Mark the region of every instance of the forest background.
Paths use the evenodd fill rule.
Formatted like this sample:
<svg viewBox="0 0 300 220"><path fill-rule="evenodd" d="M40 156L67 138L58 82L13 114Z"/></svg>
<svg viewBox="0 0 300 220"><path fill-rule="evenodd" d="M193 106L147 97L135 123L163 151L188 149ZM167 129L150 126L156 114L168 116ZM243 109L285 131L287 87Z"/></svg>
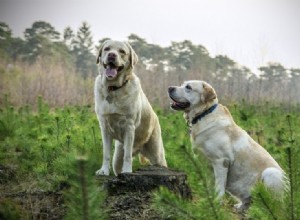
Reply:
<svg viewBox="0 0 300 220"><path fill-rule="evenodd" d="M79 29L74 31L70 27L66 27L63 33L59 33L51 24L43 21L37 21L24 31L24 38L12 37L12 32L8 25L2 22L0 24L0 54L1 58L0 93L10 95L12 103L17 105L34 104L38 96L42 96L44 100L52 106L62 106L68 104L93 104L93 80L98 73L96 61L97 47L108 38L101 39L94 45L90 26L84 21ZM171 85L180 85L184 80L195 79L204 80L212 84L218 93L220 101L226 103L243 100L249 103L257 103L267 101L278 103L298 103L300 99L298 94L300 85L300 68L286 68L279 63L269 63L258 68L258 72L254 73L248 68L239 64L225 55L219 55L212 57L204 45L195 45L191 41L173 42L167 47L147 43L146 40L132 33L127 39L139 56L139 61L135 71L140 78L144 90L152 104L163 109L168 108L166 88Z"/></svg>

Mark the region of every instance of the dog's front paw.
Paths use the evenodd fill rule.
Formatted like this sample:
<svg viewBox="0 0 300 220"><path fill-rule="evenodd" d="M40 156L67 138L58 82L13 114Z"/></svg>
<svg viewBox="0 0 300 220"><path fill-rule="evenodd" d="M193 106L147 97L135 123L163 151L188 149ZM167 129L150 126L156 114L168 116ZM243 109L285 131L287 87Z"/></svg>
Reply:
<svg viewBox="0 0 300 220"><path fill-rule="evenodd" d="M99 176L100 175L104 175L108 176L109 174L109 167L102 167L102 168L97 171L96 170L96 175Z"/></svg>
<svg viewBox="0 0 300 220"><path fill-rule="evenodd" d="M132 165L130 164L124 164L122 169L122 173L132 173Z"/></svg>

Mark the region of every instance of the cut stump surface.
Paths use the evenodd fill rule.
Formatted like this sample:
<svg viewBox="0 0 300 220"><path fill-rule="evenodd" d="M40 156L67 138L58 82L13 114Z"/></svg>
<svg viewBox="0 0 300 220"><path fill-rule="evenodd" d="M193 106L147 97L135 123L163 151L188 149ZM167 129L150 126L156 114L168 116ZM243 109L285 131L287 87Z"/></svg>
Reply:
<svg viewBox="0 0 300 220"><path fill-rule="evenodd" d="M121 174L116 177L106 177L103 182L103 187L107 192L106 204L105 205L109 210L109 215L110 219L162 219L158 213L151 207L151 195L153 191L159 189L159 187L163 186L185 199L192 199L191 190L187 182L187 176L184 172L172 170L164 167L152 166L147 166L141 168L134 172ZM105 177L101 177L102 181Z"/></svg>

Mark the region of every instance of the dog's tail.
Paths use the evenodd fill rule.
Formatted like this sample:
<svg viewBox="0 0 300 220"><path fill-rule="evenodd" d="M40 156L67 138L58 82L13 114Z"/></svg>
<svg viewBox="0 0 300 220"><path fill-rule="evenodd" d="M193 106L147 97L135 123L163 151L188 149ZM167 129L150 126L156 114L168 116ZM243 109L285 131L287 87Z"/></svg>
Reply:
<svg viewBox="0 0 300 220"><path fill-rule="evenodd" d="M267 188L271 189L279 199L282 199L284 195L285 192L288 191L289 187L289 182L284 172L284 171L274 167L269 167L264 170L262 174L262 180L264 184Z"/></svg>

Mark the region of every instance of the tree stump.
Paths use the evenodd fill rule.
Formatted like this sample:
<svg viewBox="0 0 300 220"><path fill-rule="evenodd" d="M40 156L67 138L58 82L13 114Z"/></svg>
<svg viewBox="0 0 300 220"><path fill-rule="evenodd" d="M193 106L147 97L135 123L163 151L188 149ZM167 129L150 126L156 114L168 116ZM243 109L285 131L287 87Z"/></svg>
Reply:
<svg viewBox="0 0 300 220"><path fill-rule="evenodd" d="M151 193L155 190L162 186L166 187L171 191L181 196L182 198L191 199L191 190L187 182L187 176L184 172L172 170L164 167L152 166L145 166L132 173L121 174L116 177L109 177L104 180L103 187L107 192L107 197L104 205L109 209L109 219L119 220L124 219L162 219L160 215L151 206Z"/></svg>

